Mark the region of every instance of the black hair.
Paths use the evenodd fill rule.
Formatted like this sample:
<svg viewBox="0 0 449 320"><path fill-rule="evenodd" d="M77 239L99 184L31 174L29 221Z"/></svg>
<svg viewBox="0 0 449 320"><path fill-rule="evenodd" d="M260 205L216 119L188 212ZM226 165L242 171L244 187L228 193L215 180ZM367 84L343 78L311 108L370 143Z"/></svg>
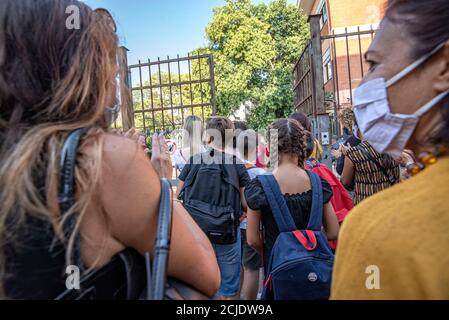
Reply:
<svg viewBox="0 0 449 320"><path fill-rule="evenodd" d="M312 130L312 125L308 117L305 113L301 112L295 112L288 118L298 121L299 123L302 127L304 129L307 131L311 132Z"/></svg>
<svg viewBox="0 0 449 320"><path fill-rule="evenodd" d="M276 121L271 125L270 130L277 130L278 134L278 150L279 154L286 154L296 156L298 157L298 166L304 168L304 163L306 159L306 147L305 130L301 126L297 120L291 119L281 119ZM271 141L271 137L269 137L269 141Z"/></svg>

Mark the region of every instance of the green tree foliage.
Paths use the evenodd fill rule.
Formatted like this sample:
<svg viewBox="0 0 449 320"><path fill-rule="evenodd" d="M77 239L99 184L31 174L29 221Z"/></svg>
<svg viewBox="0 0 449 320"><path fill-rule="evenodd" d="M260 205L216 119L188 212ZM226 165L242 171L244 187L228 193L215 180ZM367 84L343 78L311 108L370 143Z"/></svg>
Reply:
<svg viewBox="0 0 449 320"><path fill-rule="evenodd" d="M253 107L249 120L251 125L256 128L264 127L274 119L286 116L293 111L293 104L292 75L293 67L309 37L307 18L293 5L287 4L287 0L275 0L268 4L253 4L251 0L227 0L225 5L214 9L214 16L212 21L206 29L206 35L209 42L208 47L199 49L200 52L208 52L213 54L215 61L215 72L218 114L229 115L238 110L243 103L250 103Z"/></svg>

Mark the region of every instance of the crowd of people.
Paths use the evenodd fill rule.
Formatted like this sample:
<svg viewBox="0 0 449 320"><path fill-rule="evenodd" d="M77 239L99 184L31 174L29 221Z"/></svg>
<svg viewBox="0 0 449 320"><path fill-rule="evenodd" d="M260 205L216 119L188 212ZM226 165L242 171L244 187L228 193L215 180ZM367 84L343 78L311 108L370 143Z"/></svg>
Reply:
<svg viewBox="0 0 449 320"><path fill-rule="evenodd" d="M310 118L299 112L271 123L268 137L263 137L242 122L233 122L225 117L210 117L204 125L199 117L191 116L185 120L183 145L174 156L174 166L180 173L173 204L172 236L167 273L209 298L228 300L289 297L348 299L449 299L449 206L446 199L449 189L449 6L448 0L389 0L385 16L365 58L371 68L354 94L352 133L334 153L336 171L321 162L323 149L313 133ZM76 265L84 276L107 265L124 251L131 250L138 258L154 251L162 178L172 181L173 163L163 135L154 134L150 151L138 131L132 130L124 134L111 132L118 96L117 39L111 17L105 10L94 11L82 2L67 0L1 0L0 8L0 296L12 299L54 299L66 290L64 271L68 265ZM77 2L83 26L80 30L65 28L66 7ZM110 298L118 288L107 286L96 298ZM66 146L78 132L77 151L71 155ZM381 279L370 285L368 280L373 266ZM61 160L61 154L74 162L69 167ZM273 131L276 135L276 152L272 152Z"/></svg>

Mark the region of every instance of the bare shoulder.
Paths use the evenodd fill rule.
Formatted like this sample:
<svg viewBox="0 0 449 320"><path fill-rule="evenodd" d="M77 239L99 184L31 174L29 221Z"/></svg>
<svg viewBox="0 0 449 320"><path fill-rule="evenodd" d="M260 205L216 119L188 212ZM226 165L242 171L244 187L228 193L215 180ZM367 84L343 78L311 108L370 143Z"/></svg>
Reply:
<svg viewBox="0 0 449 320"><path fill-rule="evenodd" d="M136 142L128 138L112 134L105 134L104 139L103 151L102 155L103 169L103 175L104 183L110 187L115 186L109 191L116 191L120 190L124 192L134 190L134 193L139 187L143 190L151 190L158 189L159 183L159 178L152 165L148 156Z"/></svg>
<svg viewBox="0 0 449 320"><path fill-rule="evenodd" d="M159 178L152 165L148 156L136 142L128 138L112 134L104 134L100 136L102 143L102 147L95 143L88 143L83 151L90 158L101 159L101 167L97 197L90 204L83 227L88 239L97 239L97 243L102 243L104 239L99 236L107 234L107 246L105 253L106 257L111 257L125 247L131 247L143 253L152 249L157 221L160 192ZM95 261L97 247L91 249L91 257L89 261Z"/></svg>
<svg viewBox="0 0 449 320"><path fill-rule="evenodd" d="M137 143L130 139L112 134L104 135L101 196L105 211L109 216L112 235L122 243L143 252L143 244L152 243L152 239L146 234L155 235L152 229L156 227L160 190L160 180L152 165L148 156Z"/></svg>
<svg viewBox="0 0 449 320"><path fill-rule="evenodd" d="M129 173L129 169L137 167L141 169L151 167L150 161L148 157L135 141L125 137L113 134L104 134L103 155L103 161L105 165L115 172L121 172L125 171Z"/></svg>
<svg viewBox="0 0 449 320"><path fill-rule="evenodd" d="M102 144L101 148L95 141L94 137L90 137L88 142L84 145L81 151L90 158L101 159L102 165L102 176L103 180L109 180L116 178L120 179L121 185L125 182L122 178L137 175L149 177L158 180L156 172L154 170L149 157L136 142L131 139L115 134L107 133L103 133L100 137Z"/></svg>

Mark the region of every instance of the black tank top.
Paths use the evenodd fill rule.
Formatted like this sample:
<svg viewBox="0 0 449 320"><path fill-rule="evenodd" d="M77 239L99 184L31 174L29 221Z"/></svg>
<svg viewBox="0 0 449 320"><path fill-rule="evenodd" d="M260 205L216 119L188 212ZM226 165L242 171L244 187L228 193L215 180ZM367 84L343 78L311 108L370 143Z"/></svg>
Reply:
<svg viewBox="0 0 449 320"><path fill-rule="evenodd" d="M5 278L3 283L6 296L11 299L42 300L54 299L66 289L65 280L66 276L65 271L66 263L65 259L66 247L59 241L55 241L55 236L53 231L53 227L49 221L27 215L26 220L22 225L15 236L13 241L6 244L5 251Z"/></svg>

